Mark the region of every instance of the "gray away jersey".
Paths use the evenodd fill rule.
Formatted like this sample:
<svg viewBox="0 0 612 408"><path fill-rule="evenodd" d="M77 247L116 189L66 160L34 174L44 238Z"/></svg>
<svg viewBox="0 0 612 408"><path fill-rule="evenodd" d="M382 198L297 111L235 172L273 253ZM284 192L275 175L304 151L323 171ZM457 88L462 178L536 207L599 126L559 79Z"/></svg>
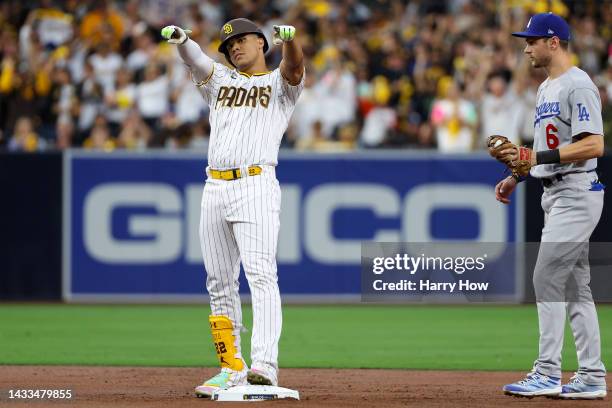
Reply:
<svg viewBox="0 0 612 408"><path fill-rule="evenodd" d="M208 165L215 169L224 169L257 164L276 165L280 143L298 98L304 86L304 74L300 83L295 86L290 85L282 76L279 68L264 74L248 75L229 68L223 64L215 63L210 77L199 88L210 108L210 123L211 129L208 156Z"/></svg>
<svg viewBox="0 0 612 408"><path fill-rule="evenodd" d="M548 78L539 86L537 94L537 103L534 121L534 151L540 151L559 148L572 143L574 137L582 133L603 134L603 130L600 95L598 90L586 72L576 67L573 67L557 78L553 79ZM537 165L531 169L531 175L536 178L549 177L557 173L579 172L591 170L597 168L597 159L593 159L574 163Z"/></svg>

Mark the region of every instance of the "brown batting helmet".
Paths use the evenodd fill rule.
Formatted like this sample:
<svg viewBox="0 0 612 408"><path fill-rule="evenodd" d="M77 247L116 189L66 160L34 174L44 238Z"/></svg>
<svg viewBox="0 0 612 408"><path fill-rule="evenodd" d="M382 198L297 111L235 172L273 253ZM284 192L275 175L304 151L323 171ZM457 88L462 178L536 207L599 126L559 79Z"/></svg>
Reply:
<svg viewBox="0 0 612 408"><path fill-rule="evenodd" d="M229 21L223 25L220 35L221 43L219 46L218 51L224 54L227 60L230 64L234 65L231 61L228 49L227 48L227 44L230 39L238 36L251 33L260 36L264 41L264 46L263 50L265 55L269 47L267 40L261 29L256 24L250 20L245 18L238 18Z"/></svg>

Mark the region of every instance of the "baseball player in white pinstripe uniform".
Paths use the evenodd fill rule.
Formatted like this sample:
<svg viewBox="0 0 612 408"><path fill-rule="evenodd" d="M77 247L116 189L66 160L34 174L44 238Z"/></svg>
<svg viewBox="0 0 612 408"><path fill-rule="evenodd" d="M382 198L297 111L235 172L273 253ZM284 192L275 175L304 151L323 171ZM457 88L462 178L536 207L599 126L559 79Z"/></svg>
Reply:
<svg viewBox="0 0 612 408"><path fill-rule="evenodd" d="M601 216L604 196L604 186L600 183L596 172L597 158L603 154L604 146L600 94L587 73L572 64L569 51L570 29L564 19L550 12L532 16L525 31L512 34L526 39L525 53L530 57L533 66L547 70L548 77L538 88L536 114L534 120L534 150L515 146L500 153L510 155L503 162L526 162L531 167L530 174L541 181L544 188L541 203L546 217L533 279L536 297L540 331L539 354L530 373L522 380L502 387L506 394L529 397L548 396L570 399L597 399L606 397L606 371L601 359L601 341L596 309L589 286L588 241ZM561 355L565 324L568 317L575 341L579 366L577 373L565 385L561 384ZM502 180L496 187L496 198L505 204L520 178L515 175Z"/></svg>
<svg viewBox="0 0 612 408"><path fill-rule="evenodd" d="M268 71L264 55L268 48L267 40L258 26L249 20L240 18L226 22L221 31L221 44L219 48L233 68L215 62L187 35L191 32L172 25L162 29L162 36L172 43L178 44L179 53L189 69L202 95L209 105L211 130L208 157L207 178L203 192L199 233L206 272L212 315L208 318L222 372L195 388L197 396L210 397L215 390L248 384L278 385L278 345L282 325L281 302L277 280L276 254L281 200L281 191L275 175L279 145L304 84L304 66L302 49L295 40L295 28L291 26L275 26L274 44L282 44L282 60L278 69ZM253 316L251 369L246 366L241 350L242 315L238 284L241 261L245 272L252 296Z"/></svg>

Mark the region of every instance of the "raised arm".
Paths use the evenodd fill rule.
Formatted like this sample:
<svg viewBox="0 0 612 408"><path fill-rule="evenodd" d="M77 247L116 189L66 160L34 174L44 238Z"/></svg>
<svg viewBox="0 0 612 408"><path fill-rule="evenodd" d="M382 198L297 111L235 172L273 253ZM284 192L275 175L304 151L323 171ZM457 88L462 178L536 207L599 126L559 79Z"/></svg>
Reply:
<svg viewBox="0 0 612 408"><path fill-rule="evenodd" d="M282 75L290 85L296 86L301 82L304 71L304 58L301 46L299 44L295 39L295 28L292 26L283 25L281 26L274 26L275 33L274 36L274 43L278 44L282 42L283 46L282 51L282 59L280 65L280 70Z"/></svg>
<svg viewBox="0 0 612 408"><path fill-rule="evenodd" d="M179 27L173 26L167 26L162 29L161 33L163 38L167 39L169 43L177 44L179 54L185 63L189 68L192 74L194 81L198 84L205 82L209 78L213 71L213 67L214 61L204 53L198 44L187 36L192 32L189 30L185 30Z"/></svg>

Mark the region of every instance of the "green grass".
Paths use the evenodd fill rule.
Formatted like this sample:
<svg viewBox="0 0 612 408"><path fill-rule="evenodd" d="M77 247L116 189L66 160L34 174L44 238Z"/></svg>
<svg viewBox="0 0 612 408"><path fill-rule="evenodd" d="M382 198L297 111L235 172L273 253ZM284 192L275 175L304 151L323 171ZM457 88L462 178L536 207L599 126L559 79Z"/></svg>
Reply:
<svg viewBox="0 0 612 408"><path fill-rule="evenodd" d="M284 326L280 349L280 364L284 367L385 368L503 370L528 370L537 354L537 315L535 306L359 306L285 306L284 311ZM186 366L216 366L216 361L207 322L208 308L203 306L164 305L160 306L89 306L55 305L0 305L0 364L76 364L99 365ZM598 310L602 332L604 361L612 362L612 306L600 306ZM563 355L564 369L576 370L576 360L571 333L567 330ZM243 348L248 356L250 333L244 333ZM250 309L245 308L246 327L251 327Z"/></svg>

